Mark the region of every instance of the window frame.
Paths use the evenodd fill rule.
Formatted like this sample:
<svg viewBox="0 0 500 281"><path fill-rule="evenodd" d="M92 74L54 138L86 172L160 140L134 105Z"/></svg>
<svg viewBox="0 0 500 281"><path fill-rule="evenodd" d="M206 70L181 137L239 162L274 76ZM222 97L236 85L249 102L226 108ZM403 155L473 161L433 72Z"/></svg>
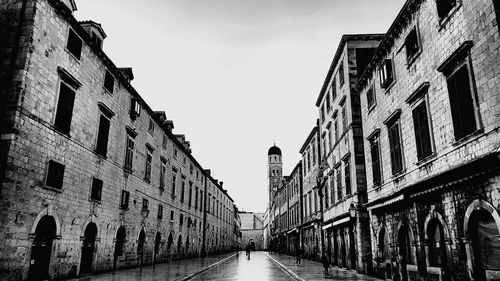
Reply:
<svg viewBox="0 0 500 281"><path fill-rule="evenodd" d="M115 78L114 76L109 69L106 69L104 79L103 87L109 94L113 94L114 90ZM110 77L109 79L113 79L108 81L108 77ZM111 87L111 89L107 88L110 87ZM112 84L109 84L110 83Z"/></svg>
<svg viewBox="0 0 500 281"><path fill-rule="evenodd" d="M45 175L44 186L50 189L61 191L63 189L64 183L65 165L61 162L50 159L51 160L47 161ZM54 175L51 174L55 172L58 179L55 183L53 179L52 179ZM52 171L52 173L51 173L51 166L54 165L53 168L57 168L62 170L59 171ZM57 184L56 186L52 185L50 185L54 183Z"/></svg>
<svg viewBox="0 0 500 281"><path fill-rule="evenodd" d="M120 202L120 209L124 210L128 210L129 206L129 204L130 192L126 190L122 190Z"/></svg>
<svg viewBox="0 0 500 281"><path fill-rule="evenodd" d="M368 88L366 92L367 102L367 107L369 113L373 108L375 108L377 104L376 94L375 83L372 83ZM369 93L371 92L372 99L371 97L371 101L372 100L370 103L370 97Z"/></svg>
<svg viewBox="0 0 500 281"><path fill-rule="evenodd" d="M148 144L146 144L145 164L144 176L144 180L149 183L151 182L152 171L153 153L154 149Z"/></svg>
<svg viewBox="0 0 500 281"><path fill-rule="evenodd" d="M75 59L79 62L81 60L81 56L83 51L83 40L77 33L74 29L70 27L68 33L66 41L65 50ZM73 48L69 48L70 38L70 34L75 34L73 35L77 37L74 39L79 39L79 53L77 54L76 55L73 51L75 50L70 50Z"/></svg>
<svg viewBox="0 0 500 281"><path fill-rule="evenodd" d="M396 117L395 115L390 121L386 122L389 147L390 156L391 164L391 169L392 175L397 175L405 171L405 169L403 145L401 131L401 120L398 112ZM397 151L396 151L392 141L395 139L395 136L391 136L391 132L397 132ZM396 158L396 153L397 152L400 159L398 163L395 162ZM397 130L392 128L397 125Z"/></svg>
<svg viewBox="0 0 500 281"><path fill-rule="evenodd" d="M90 196L89 197L90 201L96 202L99 203L102 201L102 198L103 182L102 180L95 177L92 177L90 192ZM99 188L95 190L94 187ZM95 186L95 183L97 183L97 186ZM97 197L93 197L96 195L97 195Z"/></svg>
<svg viewBox="0 0 500 281"><path fill-rule="evenodd" d="M380 86L381 88L386 90L392 86L395 82L396 81L395 76L395 72L393 60L392 58L385 58L382 63L383 64L379 66L378 71ZM390 69L388 68L390 65Z"/></svg>
<svg viewBox="0 0 500 281"><path fill-rule="evenodd" d="M124 168L129 171L133 171L133 162L135 147L135 136L133 136L129 133L127 131L125 151L125 155ZM129 145L131 142L132 146L130 147Z"/></svg>
<svg viewBox="0 0 500 281"><path fill-rule="evenodd" d="M420 35L418 24L415 24L408 33L406 37L404 42L406 54L407 65L409 68L421 53L422 51L422 47ZM415 39L416 49L414 50L409 48L410 45L408 41L410 40L412 35L414 35L415 36L414 41ZM408 52L413 51L413 54Z"/></svg>
<svg viewBox="0 0 500 281"><path fill-rule="evenodd" d="M376 130L369 138L370 156L372 171L372 183L374 187L380 186L382 184L383 180L383 174L382 159L380 151L380 132ZM377 161L374 161L374 149L376 149L377 157ZM376 178L375 168L376 168L378 177L378 181Z"/></svg>
<svg viewBox="0 0 500 281"><path fill-rule="evenodd" d="M415 142L415 147L417 154L417 158L418 162L421 162L435 154L435 150L433 134L432 125L432 119L430 115L428 97L427 92L417 100L411 105L412 113L412 117L414 130ZM415 114L417 110L421 105L425 107L426 118L426 122L428 133L429 150L428 154L424 155L422 149L424 148L419 148L418 140L418 136L421 135L421 126L417 126L415 118Z"/></svg>
<svg viewBox="0 0 500 281"><path fill-rule="evenodd" d="M71 128L73 117L74 107L76 96L77 88L72 85L63 79L59 79L59 84L57 97L57 101L55 105L54 115L52 125L55 130L62 134L69 136L71 135ZM71 116L60 116L62 107L60 111L61 95L61 91L63 86L67 88L71 92L72 96L71 111ZM62 120L67 120L67 128L65 127L63 128L64 123L61 124Z"/></svg>

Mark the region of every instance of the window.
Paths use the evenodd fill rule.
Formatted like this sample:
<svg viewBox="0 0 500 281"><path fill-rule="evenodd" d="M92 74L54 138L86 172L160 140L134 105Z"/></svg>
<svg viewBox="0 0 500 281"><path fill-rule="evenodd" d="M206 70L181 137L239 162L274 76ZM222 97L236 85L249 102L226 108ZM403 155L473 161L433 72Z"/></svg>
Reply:
<svg viewBox="0 0 500 281"><path fill-rule="evenodd" d="M176 160L178 156L178 149L176 148L174 148L173 155L173 156Z"/></svg>
<svg viewBox="0 0 500 281"><path fill-rule="evenodd" d="M58 189L62 189L64 174L65 166L62 164L52 160L51 159L48 163L48 168L46 182L46 186Z"/></svg>
<svg viewBox="0 0 500 281"><path fill-rule="evenodd" d="M60 82L59 96L54 123L54 127L60 132L64 134L69 134L70 132L71 122L74 104L75 95L75 91L67 84L63 82Z"/></svg>
<svg viewBox="0 0 500 281"><path fill-rule="evenodd" d="M376 102L376 98L374 85L370 85L367 91L366 97L367 95L367 104L368 110L369 110L375 106Z"/></svg>
<svg viewBox="0 0 500 281"><path fill-rule="evenodd" d="M344 65L343 61L342 61L339 67L339 83L341 87L343 85L345 81L344 78L345 80L344 73Z"/></svg>
<svg viewBox="0 0 500 281"><path fill-rule="evenodd" d="M195 194L194 207L196 211L198 208L198 202L199 194L198 196L199 192L198 187L195 187Z"/></svg>
<svg viewBox="0 0 500 281"><path fill-rule="evenodd" d="M310 153L311 152L307 151L307 170L309 171L311 167L310 157Z"/></svg>
<svg viewBox="0 0 500 281"><path fill-rule="evenodd" d="M391 162L392 174L396 174L402 171L403 169L402 152L400 132L400 126L399 119L398 119L388 124L388 133L390 149Z"/></svg>
<svg viewBox="0 0 500 281"><path fill-rule="evenodd" d="M170 215L170 221L173 222L174 220L175 213L174 210L171 210Z"/></svg>
<svg viewBox="0 0 500 281"><path fill-rule="evenodd" d="M140 116L141 107L139 103L136 99L132 98L131 101L131 105L130 114L132 119L134 119Z"/></svg>
<svg viewBox="0 0 500 281"><path fill-rule="evenodd" d="M312 144L312 165L315 165L316 163L316 144L315 146L316 141L317 140L313 139Z"/></svg>
<svg viewBox="0 0 500 281"><path fill-rule="evenodd" d="M93 178L92 182L91 191L91 200L101 201L102 189L103 185L103 181L99 179Z"/></svg>
<svg viewBox="0 0 500 281"><path fill-rule="evenodd" d="M405 40L405 44L407 60L408 64L411 64L412 60L418 55L420 51L420 47L418 35L416 26L409 33Z"/></svg>
<svg viewBox="0 0 500 281"><path fill-rule="evenodd" d="M326 95L326 100L325 100L327 112L330 112L331 108L330 98L330 94L328 92Z"/></svg>
<svg viewBox="0 0 500 281"><path fill-rule="evenodd" d="M148 182L150 182L151 178L151 172L152 158L153 150L151 147L147 146L146 149L146 156L145 167L145 171L144 180Z"/></svg>
<svg viewBox="0 0 500 281"><path fill-rule="evenodd" d="M394 80L393 73L392 59L385 59L379 69L379 75L381 88L388 88Z"/></svg>
<svg viewBox="0 0 500 281"><path fill-rule="evenodd" d="M323 123L325 120L325 104L323 103L321 107L321 119Z"/></svg>
<svg viewBox="0 0 500 281"><path fill-rule="evenodd" d="M192 176L194 172L194 168L193 164L190 164L190 173Z"/></svg>
<svg viewBox="0 0 500 281"><path fill-rule="evenodd" d="M441 19L445 18L456 4L456 0L437 0L436 2L438 14L438 17Z"/></svg>
<svg viewBox="0 0 500 281"><path fill-rule="evenodd" d="M70 28L69 32L67 44L66 48L76 59L80 60L81 56L82 45L82 41L78 35L71 29Z"/></svg>
<svg viewBox="0 0 500 281"><path fill-rule="evenodd" d="M203 211L203 193L204 192L200 191L200 211Z"/></svg>
<svg viewBox="0 0 500 281"><path fill-rule="evenodd" d="M175 196L176 190L176 175L174 170L174 173L172 177L172 196Z"/></svg>
<svg viewBox="0 0 500 281"><path fill-rule="evenodd" d="M412 110L416 144L417 156L418 160L421 160L431 155L432 153L431 134L429 120L427 110L427 104L425 99L424 99Z"/></svg>
<svg viewBox="0 0 500 281"><path fill-rule="evenodd" d="M342 188L341 174L340 163L339 165L336 169L336 173L337 187L337 197L339 201L342 200L343 197Z"/></svg>
<svg viewBox="0 0 500 281"><path fill-rule="evenodd" d="M163 148L167 148L168 140L167 136L164 134L163 135L162 142L162 146Z"/></svg>
<svg viewBox="0 0 500 281"><path fill-rule="evenodd" d="M336 89L336 80L335 77L332 81L331 87L332 103L333 103L336 98L337 94Z"/></svg>
<svg viewBox="0 0 500 281"><path fill-rule="evenodd" d="M370 150L371 158L373 183L374 185L378 185L380 184L382 179L381 166L380 152L379 141L379 135L377 134L370 139Z"/></svg>
<svg viewBox="0 0 500 281"><path fill-rule="evenodd" d="M184 202L185 192L185 183L184 178L181 183L181 196L180 200L182 204Z"/></svg>
<svg viewBox="0 0 500 281"><path fill-rule="evenodd" d="M148 199L144 198L143 199L142 206L142 210L144 211L148 210L149 206L149 202Z"/></svg>
<svg viewBox="0 0 500 281"><path fill-rule="evenodd" d="M189 182L189 187L188 202L188 206L191 206L192 202L192 194L193 190L192 189L193 183L191 182Z"/></svg>
<svg viewBox="0 0 500 281"><path fill-rule="evenodd" d="M324 135L323 134L322 141L323 151L323 155L327 155L326 139Z"/></svg>
<svg viewBox="0 0 500 281"><path fill-rule="evenodd" d="M102 40L96 33L92 32L91 33L91 40L95 45L96 46L100 48L102 48Z"/></svg>
<svg viewBox="0 0 500 281"><path fill-rule="evenodd" d="M149 123L148 130L149 134L153 135L155 127L155 124L153 119L151 118L149 119Z"/></svg>
<svg viewBox="0 0 500 281"><path fill-rule="evenodd" d="M179 225L182 226L184 222L184 215L181 213L179 217Z"/></svg>
<svg viewBox="0 0 500 281"><path fill-rule="evenodd" d="M163 207L160 203L158 206L158 208L157 219L161 220L163 216Z"/></svg>
<svg viewBox="0 0 500 281"><path fill-rule="evenodd" d="M336 118L334 121L334 129L335 137L335 141L336 143L339 139L339 137L338 122Z"/></svg>
<svg viewBox="0 0 500 281"><path fill-rule="evenodd" d="M347 157L344 161L344 167L345 185L345 192L346 196L350 195L351 193L351 186L350 167L350 157Z"/></svg>
<svg viewBox="0 0 500 281"><path fill-rule="evenodd" d="M95 151L100 155L106 157L107 153L108 139L109 138L110 120L111 116L106 114L105 112L101 111L100 117L99 120L99 124L97 137L97 141Z"/></svg>
<svg viewBox="0 0 500 281"><path fill-rule="evenodd" d="M342 110L341 108L342 114L342 118L343 132L347 131L348 129L348 119L346 107L345 102L342 106Z"/></svg>
<svg viewBox="0 0 500 281"><path fill-rule="evenodd" d="M120 205L120 208L124 210L127 210L129 205L129 197L130 193L128 191L122 190Z"/></svg>
<svg viewBox="0 0 500 281"><path fill-rule="evenodd" d="M330 201L332 205L335 203L335 176L333 172L330 177Z"/></svg>
<svg viewBox="0 0 500 281"><path fill-rule="evenodd" d="M167 164L165 159L164 158L160 158L160 182L159 186L161 190L164 190L165 186L166 170L166 166Z"/></svg>
<svg viewBox="0 0 500 281"><path fill-rule="evenodd" d="M454 131L455 139L458 140L476 131L479 127L478 120L478 116L476 116L477 101L476 100L471 81L471 71L469 64L464 62L447 76L447 83Z"/></svg>
<svg viewBox="0 0 500 281"><path fill-rule="evenodd" d="M114 77L109 70L106 70L104 83L104 87L109 93L113 93L114 85Z"/></svg>

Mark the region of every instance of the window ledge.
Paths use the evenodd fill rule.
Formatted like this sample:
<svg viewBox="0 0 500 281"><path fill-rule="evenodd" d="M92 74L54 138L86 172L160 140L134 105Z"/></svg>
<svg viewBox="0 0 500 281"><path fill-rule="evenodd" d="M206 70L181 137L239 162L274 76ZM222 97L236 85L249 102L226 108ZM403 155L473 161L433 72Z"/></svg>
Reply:
<svg viewBox="0 0 500 281"><path fill-rule="evenodd" d="M406 169L402 169L402 170L397 172L393 174L392 173L391 179L395 181L400 179L405 176Z"/></svg>
<svg viewBox="0 0 500 281"><path fill-rule="evenodd" d="M415 165L420 166L421 166L425 165L429 163L437 157L437 154L438 153L434 152L429 155L419 160L418 161Z"/></svg>
<svg viewBox="0 0 500 281"><path fill-rule="evenodd" d="M144 178L143 181L149 184L151 183L151 180L146 178Z"/></svg>
<svg viewBox="0 0 500 281"><path fill-rule="evenodd" d="M422 48L420 47L418 51L419 52L417 52L411 57L407 59L407 69L409 69L421 54L422 52Z"/></svg>
<svg viewBox="0 0 500 281"><path fill-rule="evenodd" d="M384 94L389 94L391 89L394 85L396 82L396 81L393 77L393 81L391 81L391 83L384 88L385 87L382 87Z"/></svg>
<svg viewBox="0 0 500 281"><path fill-rule="evenodd" d="M101 204L101 201L103 200L94 199L90 198L89 201L90 202L94 203Z"/></svg>
<svg viewBox="0 0 500 281"><path fill-rule="evenodd" d="M103 86L102 85L102 89L108 94L112 96L113 96L113 92L109 91L108 89Z"/></svg>
<svg viewBox="0 0 500 281"><path fill-rule="evenodd" d="M94 149L95 150L93 150L96 155L100 158L105 159L107 159L107 155L104 155Z"/></svg>
<svg viewBox="0 0 500 281"><path fill-rule="evenodd" d="M369 108L368 106L368 115L375 109L376 105L376 103L372 104Z"/></svg>
<svg viewBox="0 0 500 281"><path fill-rule="evenodd" d="M62 193L63 191L61 187L60 189L58 188L53 187L45 185L41 187L45 188L44 189L52 191L58 193Z"/></svg>
<svg viewBox="0 0 500 281"><path fill-rule="evenodd" d="M124 165L123 169L126 173L131 174L133 173L133 169L131 167L125 166Z"/></svg>
<svg viewBox="0 0 500 281"><path fill-rule="evenodd" d="M70 56L71 57L75 60L76 63L80 64L81 57L81 55L79 60L74 54L73 54L65 47L64 49Z"/></svg>
<svg viewBox="0 0 500 281"><path fill-rule="evenodd" d="M463 144L473 140L479 137L484 134L484 128L480 128L472 133L463 137L460 139L452 143L452 146L459 146Z"/></svg>

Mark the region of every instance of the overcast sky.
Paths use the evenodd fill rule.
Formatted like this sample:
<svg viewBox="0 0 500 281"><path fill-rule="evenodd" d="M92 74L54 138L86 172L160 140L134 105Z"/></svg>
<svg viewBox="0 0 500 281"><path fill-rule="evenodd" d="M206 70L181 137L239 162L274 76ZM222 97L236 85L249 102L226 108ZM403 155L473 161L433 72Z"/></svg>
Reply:
<svg viewBox="0 0 500 281"><path fill-rule="evenodd" d="M315 103L342 34L353 33L385 33L403 5L404 0L140 0L76 0L78 11L74 14L78 20L92 20L101 23L107 35L103 49L118 67L133 67L135 78L131 83L153 110L164 110L175 126L174 133L185 134L191 143L194 156L205 169L211 169L214 177L222 181L239 208L247 211L264 212L268 201L267 150L275 142L283 151L284 175L288 175L300 159L299 150L315 123L318 113Z"/></svg>

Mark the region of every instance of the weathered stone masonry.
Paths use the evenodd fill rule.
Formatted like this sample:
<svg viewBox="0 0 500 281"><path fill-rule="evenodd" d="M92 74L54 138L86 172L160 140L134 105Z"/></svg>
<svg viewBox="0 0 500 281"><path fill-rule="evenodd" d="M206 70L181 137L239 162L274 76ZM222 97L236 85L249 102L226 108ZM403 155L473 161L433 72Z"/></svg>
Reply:
<svg viewBox="0 0 500 281"><path fill-rule="evenodd" d="M1 31L0 59L2 63L1 82L1 147L0 232L0 280L24 280L28 278L66 278L89 272L104 271L199 255L203 254L206 222L205 209L208 181L217 192L219 208L213 223L218 228L219 242L211 252L226 252L235 246L232 238L235 217L233 200L222 187L222 183L212 178L193 157L188 142L171 132L173 126L163 112L153 112L129 83L131 77L115 66L74 18L72 12L75 8L73 1L40 0L36 1L3 1L0 5ZM67 117L71 122L67 135L54 127L63 85L68 85L75 91L72 113ZM109 117L109 133L105 156L96 153L101 114ZM61 188L49 186L49 166L57 162L64 168ZM80 59L73 55L66 47L71 29L83 40ZM134 142L131 170L124 167L128 135ZM107 70L114 77L112 92L103 87ZM103 184L98 198L92 192L95 178ZM131 116L132 99L140 105L140 114ZM126 207L122 204L124 191L129 193Z"/></svg>

